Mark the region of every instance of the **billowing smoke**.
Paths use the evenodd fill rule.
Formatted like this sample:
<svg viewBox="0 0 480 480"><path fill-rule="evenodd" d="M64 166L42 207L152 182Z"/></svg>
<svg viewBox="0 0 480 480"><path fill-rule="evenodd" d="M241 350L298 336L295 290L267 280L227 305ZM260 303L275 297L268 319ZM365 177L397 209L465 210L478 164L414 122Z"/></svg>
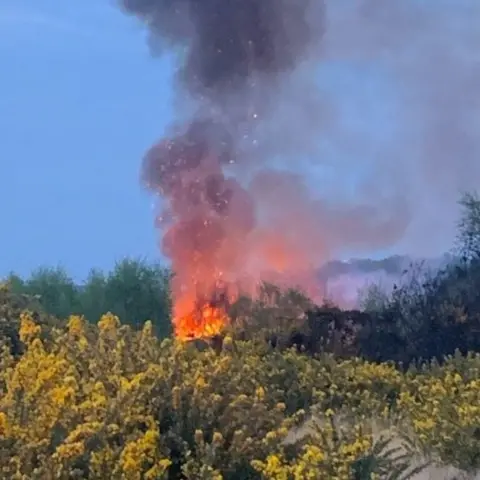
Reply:
<svg viewBox="0 0 480 480"><path fill-rule="evenodd" d="M360 82L352 82L352 97L375 98L375 91L387 86L391 95L379 94L383 101L390 99L388 121L386 125L379 124L375 128L391 131L380 141L359 128L362 135L355 135L356 156L365 163L370 159L371 177L377 185L383 183L384 187L399 192L408 203L411 211L409 227L399 247L411 253L430 256L439 254L451 245L458 209L456 203L462 191L480 188L480 31L480 3L472 0L442 0L435 2L417 0L393 1L373 0L333 1L329 1L329 27L324 39L324 60L355 67L360 78L365 71L370 72L368 84L362 88ZM341 143L348 133L356 134L343 120L335 125L336 143L342 151ZM376 108L375 104L360 105L367 112Z"/></svg>
<svg viewBox="0 0 480 480"><path fill-rule="evenodd" d="M238 91L246 87L256 74L263 74L272 77L295 68L308 51L321 37L323 28L321 13L323 9L322 3L309 0L170 0L122 0L125 10L136 15L148 24L155 41L159 41L164 45L179 49L183 59L179 78L191 93L207 94L216 100L221 92ZM310 14L318 14L313 18L307 19ZM312 4L318 7L313 11Z"/></svg>
<svg viewBox="0 0 480 480"><path fill-rule="evenodd" d="M170 48L178 53L180 65L177 75L178 94L188 98L192 106L188 120L172 126L171 135L150 150L145 159L144 182L161 195L165 203L159 218L164 253L171 259L174 272L175 317L182 317L190 313L199 299L207 298L222 284L248 288L260 280L277 278L279 274L293 273L291 269L312 271L313 259L318 265L324 245L313 243L321 237L305 238L299 243L295 233L296 223L311 223L303 209L310 200L299 177L292 180L298 192L287 185L289 199L299 198L297 219L292 215L293 205L287 203L280 209L270 207L271 202L284 202L282 185L286 181L279 172L280 191L266 167L270 158L261 158L262 140L271 138L256 125L270 122L285 83L302 62L308 62L315 56L323 33L324 8L319 0L165 0L149 1L123 0L124 9L142 19L149 26L153 48ZM301 251L308 245L314 244L311 254Z"/></svg>
<svg viewBox="0 0 480 480"><path fill-rule="evenodd" d="M125 11L141 19L149 28L152 49L174 53L179 62L176 78L177 97L189 108L175 118L168 136L147 152L143 174L144 182L162 197L163 205L158 220L164 253L171 259L176 276L173 284L177 317L189 313L196 301L224 284L250 286L260 279L294 282L316 295L316 267L349 248L357 253L390 247L406 237L408 246L424 237L407 230L418 221L419 201L436 205L432 210L425 209L425 219L441 210L441 186L452 204L460 187L468 187L480 177L478 116L480 83L478 61L480 8L467 0L437 1L434 6L418 0L391 3L383 0L330 1L325 4L320 0L120 0ZM339 99L323 92L316 81L323 64L330 63L376 69L398 90L398 101L392 115L391 135L380 142L345 121ZM344 178L353 170L359 178L353 188Z"/></svg>

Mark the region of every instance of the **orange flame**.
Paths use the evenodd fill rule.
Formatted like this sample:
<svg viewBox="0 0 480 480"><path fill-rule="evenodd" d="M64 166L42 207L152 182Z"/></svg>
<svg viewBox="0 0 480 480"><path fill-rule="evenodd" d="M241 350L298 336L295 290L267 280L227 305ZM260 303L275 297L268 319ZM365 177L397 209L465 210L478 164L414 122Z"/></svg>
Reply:
<svg viewBox="0 0 480 480"><path fill-rule="evenodd" d="M209 303L205 303L198 310L194 311L187 315L180 317L174 318L175 334L178 339L183 341L201 338L211 337L221 333L223 329L227 326L229 319L224 309L213 305Z"/></svg>
<svg viewBox="0 0 480 480"><path fill-rule="evenodd" d="M238 292L234 285L228 284L217 277L211 286L209 276L205 274L205 281L202 287L197 284L192 288L183 291L179 288L174 296L173 315L173 323L175 336L181 340L188 340L212 337L221 333L230 322L230 319L227 312L228 307L238 298Z"/></svg>

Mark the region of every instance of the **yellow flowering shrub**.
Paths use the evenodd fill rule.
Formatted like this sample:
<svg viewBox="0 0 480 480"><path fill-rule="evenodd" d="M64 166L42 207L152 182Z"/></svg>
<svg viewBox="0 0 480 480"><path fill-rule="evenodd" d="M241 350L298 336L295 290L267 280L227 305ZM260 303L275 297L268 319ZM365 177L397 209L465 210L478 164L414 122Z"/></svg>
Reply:
<svg viewBox="0 0 480 480"><path fill-rule="evenodd" d="M475 471L480 470L480 355L471 354L466 357L450 357L442 367L435 365L418 373L416 372L408 376L399 398L399 408L407 420L411 422L412 429L425 449L434 451L444 461L464 470Z"/></svg>
<svg viewBox="0 0 480 480"><path fill-rule="evenodd" d="M372 447L373 439L371 432L365 432L360 424L345 428L336 426L329 411L327 420L317 427L314 433L306 436L307 441L303 441L294 456L288 454L288 447L284 443L278 452L270 453L264 461L253 461L252 465L260 472L265 479L306 480L328 479L349 480L354 473L353 468L356 461L366 456Z"/></svg>
<svg viewBox="0 0 480 480"><path fill-rule="evenodd" d="M53 328L46 340L42 335L42 329L28 313L19 319L19 335L24 345L24 354L15 358L7 348L0 352L0 478L57 479L83 478L96 479L245 479L374 478L379 469L364 466L378 463L370 418L398 420L437 461L447 461L467 470L478 468L479 434L479 356L451 359L443 366L432 365L419 371L401 372L391 365L370 363L357 359L341 361L327 355L312 358L294 350L279 351L263 343L233 340L229 335L213 349L203 342L181 343L168 339L161 342L153 335L152 325L148 321L140 332L123 325L113 314L105 314L94 327L77 316L71 317L63 328ZM314 430L302 436L293 435L312 415L321 420ZM336 419L348 417L347 425L339 424ZM360 466L370 474L359 477Z"/></svg>

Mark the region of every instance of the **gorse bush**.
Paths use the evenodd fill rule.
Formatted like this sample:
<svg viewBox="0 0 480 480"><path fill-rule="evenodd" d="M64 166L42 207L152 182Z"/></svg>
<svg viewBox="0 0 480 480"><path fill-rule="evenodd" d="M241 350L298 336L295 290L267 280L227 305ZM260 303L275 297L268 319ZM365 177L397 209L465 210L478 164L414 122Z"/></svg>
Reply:
<svg viewBox="0 0 480 480"><path fill-rule="evenodd" d="M0 479L101 479L332 480L407 480L429 465L450 465L471 478L480 470L480 261L480 201L473 195L462 199L464 213L459 226L458 256L448 265L429 276L411 269L409 279L388 295L376 290L366 301L364 311L345 311L331 305L317 306L299 292L264 285L256 299L242 297L230 307L231 326L221 335L209 340L181 343L171 337L169 271L134 260L121 261L109 275L93 270L84 285L76 285L62 269L41 269L25 280L13 275L0 288Z"/></svg>
<svg viewBox="0 0 480 480"><path fill-rule="evenodd" d="M60 326L62 322L53 316L46 313L42 308L37 298L22 294L14 294L8 284L4 283L0 283L0 340L3 346L9 349L10 353L15 356L20 355L24 349L24 345L20 340L18 332L22 313L29 310L35 321L42 325L42 338L46 338L53 328Z"/></svg>
<svg viewBox="0 0 480 480"><path fill-rule="evenodd" d="M113 314L104 315L96 326L90 326L82 317L72 316L63 328L54 328L46 340L41 340L42 328L27 312L20 316L19 338L25 347L23 355L15 359L7 348L1 354L0 395L0 467L2 478L59 479L82 478L257 479L404 478L382 476L386 469L407 475L403 449L395 456L374 434L371 418L381 419L410 435L416 454L427 454L433 462L453 464L468 472L480 467L480 383L478 379L480 356L451 357L441 366L434 364L404 374L392 365L377 365L359 359L340 361L327 354L314 358L290 349L280 351L263 344L224 338L220 349L200 348L193 343L161 342L153 335L151 323L147 322L139 332L121 324ZM312 414L318 421L317 427L301 435L295 433Z"/></svg>

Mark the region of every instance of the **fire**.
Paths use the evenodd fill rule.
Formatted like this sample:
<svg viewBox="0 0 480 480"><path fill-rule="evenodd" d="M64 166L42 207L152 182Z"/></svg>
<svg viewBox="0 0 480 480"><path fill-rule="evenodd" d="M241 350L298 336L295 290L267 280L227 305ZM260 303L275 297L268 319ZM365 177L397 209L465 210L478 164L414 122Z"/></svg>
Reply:
<svg viewBox="0 0 480 480"><path fill-rule="evenodd" d="M317 252L324 247L318 235L300 235L299 232L310 232L313 214L300 214L306 209L294 199L298 196L298 184L291 185L291 176L257 173L250 183L243 184L225 168L236 158L235 146L223 140L222 130L215 122L196 119L189 125L153 147L146 156L143 175L146 185L162 198L157 224L162 233L161 246L163 254L170 259L173 275L171 286L173 305L173 324L175 336L182 340L216 336L229 324L228 307L242 294L255 295L257 286L263 281L271 281L281 286L278 280L292 279L292 274L303 270L311 264L311 250Z"/></svg>
<svg viewBox="0 0 480 480"><path fill-rule="evenodd" d="M216 306L211 303L205 303L191 313L181 317L174 318L175 334L179 340L188 340L211 337L221 333L230 320L223 307Z"/></svg>
<svg viewBox="0 0 480 480"><path fill-rule="evenodd" d="M174 299L173 322L175 335L178 339L186 341L187 340L212 337L221 333L230 322L230 319L227 312L228 308L237 297L238 293L233 287L217 279L211 287L202 289L198 288L179 295Z"/></svg>

